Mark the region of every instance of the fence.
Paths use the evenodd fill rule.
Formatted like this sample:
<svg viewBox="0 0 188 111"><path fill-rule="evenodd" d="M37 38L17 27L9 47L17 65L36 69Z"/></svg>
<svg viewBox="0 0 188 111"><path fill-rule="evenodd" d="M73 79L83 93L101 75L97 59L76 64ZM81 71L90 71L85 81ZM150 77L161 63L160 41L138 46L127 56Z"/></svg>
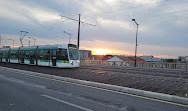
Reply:
<svg viewBox="0 0 188 111"><path fill-rule="evenodd" d="M168 69L178 69L186 71L188 71L188 64L186 63L177 63L161 62L137 62L137 67L148 68L153 68ZM124 62L126 61L120 62L122 61L117 61L115 62L111 61L95 60L81 60L81 65L99 65L114 66L119 66L130 67L134 67L134 61Z"/></svg>

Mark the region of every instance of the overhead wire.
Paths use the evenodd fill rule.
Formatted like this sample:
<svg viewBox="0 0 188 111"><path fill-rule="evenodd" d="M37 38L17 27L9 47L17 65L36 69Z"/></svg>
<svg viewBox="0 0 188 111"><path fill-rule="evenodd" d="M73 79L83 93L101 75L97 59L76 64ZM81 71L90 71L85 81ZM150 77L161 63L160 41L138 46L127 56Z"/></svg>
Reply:
<svg viewBox="0 0 188 111"><path fill-rule="evenodd" d="M123 11L129 10L141 7L154 4L157 3L159 3L168 1L170 0L161 0L159 1L155 1L150 3L142 4L144 5L139 5L127 8L123 9L116 10L107 12L103 12L106 13L113 13ZM155 15L148 18L152 18L160 16L165 16L176 13L182 13L185 11L179 11L181 12L177 11L179 12L172 12L156 15ZM77 21L78 23L78 20L68 17L64 16L61 18L65 18L63 19L64 21L62 22L65 22L70 19L71 20ZM46 30L49 30L47 27L42 25L43 24L37 23L38 25ZM81 21L82 24L87 25L94 25L92 24L91 24L84 22ZM103 15L105 14L100 14Z"/></svg>
<svg viewBox="0 0 188 111"><path fill-rule="evenodd" d="M105 12L108 13L114 13L115 12L128 10L136 8L141 7L148 5L149 5L162 2L168 1L170 0L159 0L161 1L157 1L149 3L148 3L141 5L139 5L127 8L123 9L121 9L113 11Z"/></svg>
<svg viewBox="0 0 188 111"><path fill-rule="evenodd" d="M174 11L161 14L150 16L149 19L158 17L161 16L159 17L163 16L167 16L173 14L183 13L187 13L188 12L184 9L185 10L178 11ZM142 19L136 18L140 20L145 20L147 18L140 18ZM188 10L188 9L187 8L187 10Z"/></svg>
<svg viewBox="0 0 188 111"><path fill-rule="evenodd" d="M131 7L127 8L114 11L105 12L108 13L114 13L119 11L123 11L132 9L145 6L148 5L155 4L153 3L158 3L168 1L170 0L159 0L161 1L157 1L145 4L136 6L135 7ZM184 9L185 10L178 11L174 11L161 14L151 16L148 18L155 18L159 16L167 16L173 14L180 13L184 13L188 12ZM145 20L145 18L141 18L140 20ZM99 15L105 15L103 14L96 14ZM188 1L188 0L185 0L187 1ZM171 1L172 1L173 0L171 0ZM95 14L95 16L96 16L96 15ZM117 17L116 18L117 20ZM139 19L139 18L138 17L138 19Z"/></svg>
<svg viewBox="0 0 188 111"><path fill-rule="evenodd" d="M161 1L156 1L144 4L130 7L122 9L109 11L103 11L102 14L94 14L90 15L93 17L93 16L97 17L95 16L106 15L110 15L112 13L116 13L124 11L133 9L145 6L149 5L148 6L152 4L159 3L167 1L170 1L168 0L159 0ZM173 0L171 0L171 1L172 1ZM88 16L88 15L87 14L87 16ZM113 16L113 15L112 14L112 16Z"/></svg>

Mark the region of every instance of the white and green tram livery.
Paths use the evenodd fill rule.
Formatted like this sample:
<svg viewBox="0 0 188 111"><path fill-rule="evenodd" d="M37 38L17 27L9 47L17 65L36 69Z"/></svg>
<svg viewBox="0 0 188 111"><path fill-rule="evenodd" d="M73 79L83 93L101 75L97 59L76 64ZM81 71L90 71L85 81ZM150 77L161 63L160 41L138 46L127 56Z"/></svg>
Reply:
<svg viewBox="0 0 188 111"><path fill-rule="evenodd" d="M71 44L59 44L55 45L46 45L40 46L26 47L12 48L0 49L0 61L3 62L16 63L34 65L42 66L59 67L61 68L66 67L64 68L78 67L80 66L79 53L77 45Z"/></svg>
<svg viewBox="0 0 188 111"><path fill-rule="evenodd" d="M5 49L0 49L0 61L3 62L9 62L9 53L10 49L8 48L3 48Z"/></svg>

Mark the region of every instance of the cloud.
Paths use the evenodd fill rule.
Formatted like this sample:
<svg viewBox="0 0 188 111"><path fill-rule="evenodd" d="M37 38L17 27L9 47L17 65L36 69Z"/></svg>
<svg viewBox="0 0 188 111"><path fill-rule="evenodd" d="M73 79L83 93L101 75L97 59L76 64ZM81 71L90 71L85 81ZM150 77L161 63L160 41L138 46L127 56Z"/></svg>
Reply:
<svg viewBox="0 0 188 111"><path fill-rule="evenodd" d="M40 23L45 22L50 22L54 21L59 20L58 13L54 11L50 10L44 9L41 7L34 6L26 4L20 1L16 1L14 2L6 0L7 1L0 1L1 4L3 4L0 8L0 13L1 11L0 17L4 17L11 18L21 21L29 22L33 22L31 21L34 20Z"/></svg>
<svg viewBox="0 0 188 111"><path fill-rule="evenodd" d="M22 0L14 0L14 3L10 0L1 0L0 4L2 4L0 8L0 34L15 35L19 36L19 31L24 30L29 32L28 36L36 37L39 41L41 39L47 43L67 43L68 39L67 35L63 33L64 30L72 34L72 42L76 44L77 39L78 27L78 22L67 19L60 19L59 14L72 18L78 19L78 14L81 14L81 21L98 25L95 27L84 24L81 24L81 31L80 35L81 43L84 42L83 47L98 48L103 47L107 49L116 50L121 53L134 54L136 27L135 23L130 20L135 18L139 24L138 36L138 40L139 48L142 48L142 52L145 54L151 54L168 55L170 54L176 56L180 54L185 56L184 50L186 53L185 49L188 45L186 41L188 41L187 37L188 33L187 8L188 2L184 1L156 0L157 1L145 0L93 0L95 1L87 0L52 0L34 0L30 1ZM83 41L92 41L88 47L89 43ZM28 44L28 40L24 43ZM94 44L100 44L97 46ZM170 49L176 49L174 51ZM45 42L40 42L44 44Z"/></svg>
<svg viewBox="0 0 188 111"><path fill-rule="evenodd" d="M83 49L102 49L100 48L105 49L112 50L112 53L115 54L115 53L115 51L119 53L116 53L117 54L125 55L129 55L134 56L135 47L135 43L118 42L106 41L97 40L93 41L81 41L80 48ZM170 56L174 58L178 56L186 56L187 54L187 48L177 47L176 46L172 47L167 47L155 45L149 45L139 44L138 47L138 55L142 56L143 55L153 55L163 57L168 57Z"/></svg>
<svg viewBox="0 0 188 111"><path fill-rule="evenodd" d="M118 29L117 28L120 30L133 30L134 29L132 25L128 22L124 21L119 21L109 20L101 18L98 18L97 20L98 24L104 28Z"/></svg>

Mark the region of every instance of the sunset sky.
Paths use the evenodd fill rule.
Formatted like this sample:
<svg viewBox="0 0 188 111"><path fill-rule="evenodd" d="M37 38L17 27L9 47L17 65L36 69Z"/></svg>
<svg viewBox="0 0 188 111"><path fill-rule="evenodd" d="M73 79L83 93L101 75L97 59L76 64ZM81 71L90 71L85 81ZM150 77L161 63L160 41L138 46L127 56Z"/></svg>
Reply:
<svg viewBox="0 0 188 111"><path fill-rule="evenodd" d="M94 54L134 55L135 47L136 24L132 21L133 17L139 23L138 40L138 55L153 55L157 57L169 57L188 56L188 6L188 0L29 0L0 0L0 33L3 45L12 45L12 41L7 39L11 39L15 40L15 46L20 46L19 36L21 30L29 32L23 40L25 46L28 46L28 40L30 40L33 45L33 40L27 38L30 37L36 38L37 45L46 44L57 44L68 43L68 35L65 34L64 31L71 33L71 43L77 44L78 23L74 21L65 18L61 19L60 14L71 18L78 19L78 14L81 14L81 21L96 25L97 26L92 26L85 24L81 24L80 49L92 50Z"/></svg>

